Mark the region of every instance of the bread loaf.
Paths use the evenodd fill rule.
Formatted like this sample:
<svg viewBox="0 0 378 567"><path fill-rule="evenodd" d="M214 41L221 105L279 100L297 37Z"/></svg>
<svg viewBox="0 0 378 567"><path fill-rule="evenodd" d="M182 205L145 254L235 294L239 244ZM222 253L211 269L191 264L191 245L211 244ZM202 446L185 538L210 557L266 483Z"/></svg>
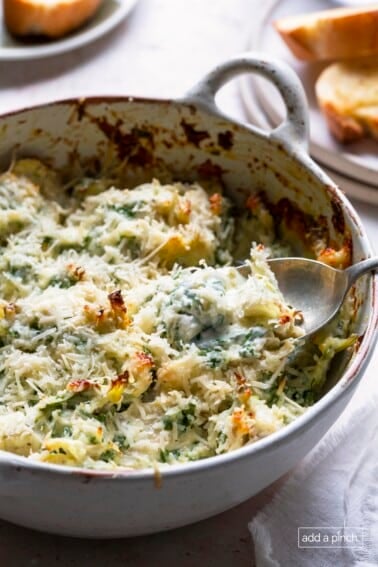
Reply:
<svg viewBox="0 0 378 567"><path fill-rule="evenodd" d="M53 38L57 38L67 34L84 24L97 10L103 0L4 0L4 20L7 27L10 32L17 36L43 35Z"/></svg>
<svg viewBox="0 0 378 567"><path fill-rule="evenodd" d="M378 140L378 57L373 57L333 63L320 74L315 86L318 103L324 114L332 134L341 142L350 142L369 136Z"/></svg>
<svg viewBox="0 0 378 567"><path fill-rule="evenodd" d="M284 41L297 58L308 61L334 59L340 59L378 54L378 3L362 8L340 8L289 17L276 21L274 25Z"/></svg>

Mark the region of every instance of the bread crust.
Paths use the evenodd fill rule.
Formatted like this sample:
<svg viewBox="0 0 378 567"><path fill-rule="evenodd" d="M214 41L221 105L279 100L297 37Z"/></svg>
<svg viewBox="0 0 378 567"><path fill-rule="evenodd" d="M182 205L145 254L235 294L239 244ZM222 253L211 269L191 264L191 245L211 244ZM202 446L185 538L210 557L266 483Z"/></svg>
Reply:
<svg viewBox="0 0 378 567"><path fill-rule="evenodd" d="M6 26L11 33L17 36L44 35L53 38L57 38L65 35L74 30L82 25L95 13L103 0L57 0L56 2L46 3L41 0L3 0L4 10L4 18Z"/></svg>
<svg viewBox="0 0 378 567"><path fill-rule="evenodd" d="M378 62L377 58L361 58L347 62L334 63L325 68L318 78L315 87L318 103L327 121L330 131L339 142L346 143L356 141L369 136L378 140Z"/></svg>
<svg viewBox="0 0 378 567"><path fill-rule="evenodd" d="M361 139L366 136L363 127L353 117L341 115L335 107L330 102L326 102L320 105L327 122L329 129L335 138L342 143L350 143Z"/></svg>
<svg viewBox="0 0 378 567"><path fill-rule="evenodd" d="M340 8L284 18L273 23L276 29L294 55L299 59L309 61L357 57L378 54L378 4L360 9L348 8Z"/></svg>

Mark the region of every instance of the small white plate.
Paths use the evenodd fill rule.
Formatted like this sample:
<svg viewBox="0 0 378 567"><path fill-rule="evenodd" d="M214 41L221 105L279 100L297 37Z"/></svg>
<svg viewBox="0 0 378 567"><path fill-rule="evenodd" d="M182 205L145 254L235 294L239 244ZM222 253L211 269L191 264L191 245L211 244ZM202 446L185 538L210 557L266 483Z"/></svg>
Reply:
<svg viewBox="0 0 378 567"><path fill-rule="evenodd" d="M75 32L63 38L55 40L37 41L23 41L13 38L6 29L3 20L2 8L1 7L0 34L0 60L23 60L40 58L60 54L75 49L91 42L108 32L123 20L134 6L137 0L105 0L94 17L85 25Z"/></svg>
<svg viewBox="0 0 378 567"><path fill-rule="evenodd" d="M347 145L340 144L331 136L324 118L317 104L314 89L315 82L321 71L328 63L309 63L301 62L293 56L274 28L272 22L280 18L290 15L327 9L336 8L336 3L329 0L277 0L267 2L261 10L261 17L251 31L250 49L261 51L285 61L294 69L300 78L305 89L309 105L310 131L310 153L315 159L339 173L378 188L378 142L371 140L365 140ZM285 108L278 92L272 84L263 79L247 76L244 82L249 83L250 89L256 91L258 103L274 125L280 123L285 115ZM248 94L248 89L243 89L244 93Z"/></svg>
<svg viewBox="0 0 378 567"><path fill-rule="evenodd" d="M357 181L357 180L349 178L328 168L321 164L322 168L338 186L342 190L351 198L367 203L378 206L378 188ZM239 81L240 91L248 119L253 124L269 132L273 126L264 111L259 104L256 93L252 88L246 76Z"/></svg>

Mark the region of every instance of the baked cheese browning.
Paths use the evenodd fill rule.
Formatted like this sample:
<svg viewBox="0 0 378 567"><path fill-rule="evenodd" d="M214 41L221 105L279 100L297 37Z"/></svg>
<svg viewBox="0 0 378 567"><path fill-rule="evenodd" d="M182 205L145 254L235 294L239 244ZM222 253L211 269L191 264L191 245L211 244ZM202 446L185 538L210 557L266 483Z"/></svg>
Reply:
<svg viewBox="0 0 378 567"><path fill-rule="evenodd" d="M247 279L231 266L242 245L230 203L217 186L208 192L198 185L148 183L129 190L110 186L107 180L79 180L67 193L57 175L35 160L20 160L9 173L0 176L0 205L5 216L12 210L24 215L22 223L10 226L3 234L0 268L0 448L34 459L51 463L94 468L144 468L190 461L227 452L262 438L292 421L314 402L323 385L333 354L350 346L348 303L336 321L312 342L301 340L302 333L296 307L287 305L265 260L269 254L285 254L289 245L278 242L270 214L258 198L246 204L245 218L238 218L237 223L246 227L251 273Z"/></svg>

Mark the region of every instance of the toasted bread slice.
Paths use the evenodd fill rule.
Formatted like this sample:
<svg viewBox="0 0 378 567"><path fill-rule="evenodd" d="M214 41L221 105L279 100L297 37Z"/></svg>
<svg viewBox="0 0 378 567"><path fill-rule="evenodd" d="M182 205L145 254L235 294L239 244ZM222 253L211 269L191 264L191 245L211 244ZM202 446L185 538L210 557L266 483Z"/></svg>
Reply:
<svg viewBox="0 0 378 567"><path fill-rule="evenodd" d="M277 21L274 24L277 30L292 52L298 59L310 61L317 60L340 59L378 54L378 3L362 8L341 8L288 17Z"/></svg>
<svg viewBox="0 0 378 567"><path fill-rule="evenodd" d="M103 0L3 0L4 8L4 17L5 23L10 32L17 36L43 35L53 38L57 38L65 35L84 24L97 10Z"/></svg>
<svg viewBox="0 0 378 567"><path fill-rule="evenodd" d="M378 57L358 59L331 64L320 74L315 87L318 102L327 120L330 130L337 139L342 142L349 142L370 136L378 140Z"/></svg>

